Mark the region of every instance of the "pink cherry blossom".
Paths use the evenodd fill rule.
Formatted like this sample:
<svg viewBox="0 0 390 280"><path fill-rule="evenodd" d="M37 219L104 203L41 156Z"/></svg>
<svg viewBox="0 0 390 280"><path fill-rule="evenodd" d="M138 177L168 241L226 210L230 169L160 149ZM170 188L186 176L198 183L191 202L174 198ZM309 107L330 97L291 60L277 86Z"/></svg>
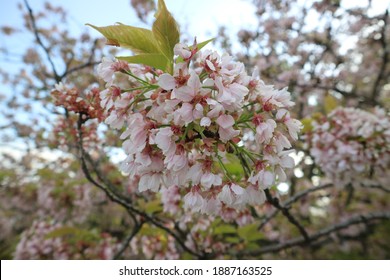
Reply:
<svg viewBox="0 0 390 280"><path fill-rule="evenodd" d="M388 173L388 167L390 164L390 150L389 146L384 144L390 142L390 120L389 115L384 114L382 109L377 108L372 112L367 112L360 109L350 108L337 108L321 121L315 122L313 132L308 135L310 144L310 152L316 162L327 176L336 181L341 187L348 184L359 185L389 184L390 180Z"/></svg>
<svg viewBox="0 0 390 280"><path fill-rule="evenodd" d="M173 51L185 62L175 63L172 73L152 72L150 68L135 67L114 62L104 64L100 73L105 79L112 78L105 91L101 92L102 105L107 113L106 123L112 128L122 130L123 148L127 157L121 165L121 170L133 178L139 192L161 192L164 208L171 213L181 205L186 210L220 216L224 219L235 219L240 216L242 225L249 221L245 213L246 205L259 205L264 202L264 190L286 178L284 169L293 167L294 163L289 154L292 147L291 141L296 139L301 126L300 122L292 118L288 110L294 103L290 99L290 93L285 89L279 90L265 84L254 74L250 77L245 71L244 65L226 54L221 57L218 53L211 51L198 51L196 47L191 48L179 43ZM233 175L227 166L233 157L248 167L241 176ZM130 77L128 86L118 77L128 72L127 68L139 78ZM362 133L368 133L366 128ZM183 203L179 203L179 196Z"/></svg>

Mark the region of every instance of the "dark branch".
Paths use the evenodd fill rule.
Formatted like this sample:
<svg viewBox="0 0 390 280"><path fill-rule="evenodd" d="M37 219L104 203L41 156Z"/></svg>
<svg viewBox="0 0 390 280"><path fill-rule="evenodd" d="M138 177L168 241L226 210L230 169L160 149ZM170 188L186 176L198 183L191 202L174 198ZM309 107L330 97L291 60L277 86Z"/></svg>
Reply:
<svg viewBox="0 0 390 280"><path fill-rule="evenodd" d="M388 63L388 57L389 51L387 47L387 42L386 33L388 21L389 12L386 8L386 11L382 19L384 22L381 33L380 43L382 47L383 51L382 56L382 61L380 69L377 77L374 83L372 94L372 99L375 100L379 94L380 90L380 85L382 80L385 76L385 70Z"/></svg>
<svg viewBox="0 0 390 280"><path fill-rule="evenodd" d="M139 223L137 223L134 227L130 234L123 244L120 250L115 254L114 259L116 260L120 258L129 245L131 241L138 233L141 229L143 225L143 222Z"/></svg>
<svg viewBox="0 0 390 280"><path fill-rule="evenodd" d="M273 197L270 193L268 189L266 190L265 191L266 197L268 202L274 206L276 208L282 212L282 213L289 221L292 224L298 229L306 243L310 243L310 239L308 234L304 228L294 216L289 212L288 208L281 205L280 204L278 199Z"/></svg>
<svg viewBox="0 0 390 280"><path fill-rule="evenodd" d="M27 0L24 0L25 5L28 11L31 22L31 26L35 36L35 38L37 42L41 47L44 51L47 59L50 64L52 70L56 81L58 84L61 80L61 77L57 74L56 68L52 59L50 53L49 49L45 46L42 40L37 27L35 18L32 10Z"/></svg>
<svg viewBox="0 0 390 280"><path fill-rule="evenodd" d="M98 40L96 39L95 39L91 50L91 54L89 57L88 61L85 63L74 67L70 69L67 67L65 71L60 77L60 79L62 79L74 72L81 70L85 68L92 67L100 63L101 62L95 62L93 61L94 59L96 49L98 44Z"/></svg>
<svg viewBox="0 0 390 280"><path fill-rule="evenodd" d="M353 225L360 224L367 224L375 220L386 220L390 219L390 212L376 212L374 213L357 215L347 220L318 231L318 232L309 236L310 243L311 242L315 241L334 232L336 232L349 227ZM283 250L289 248L297 246L303 246L307 245L307 241L303 237L299 237L275 245L265 246L261 249L250 252L249 251L247 255L256 256L261 255L267 253L278 252ZM237 256L246 255L245 253L241 254Z"/></svg>
<svg viewBox="0 0 390 280"><path fill-rule="evenodd" d="M287 208L289 207L303 197L309 194L310 193L332 187L334 185L330 183L326 184L315 187L301 191L297 193L293 196L291 197L281 204L282 207ZM266 217L264 219L260 225L258 229L259 230L260 230L272 219L279 213L280 209L275 209L273 212Z"/></svg>
<svg viewBox="0 0 390 280"><path fill-rule="evenodd" d="M82 125L84 121L83 118L83 114L79 114L79 117L77 125L78 133L78 149L80 153L79 158L83 172L89 182L105 192L105 193L113 202L117 203L126 209L126 210L138 215L143 218L145 222L149 222L155 226L163 230L168 234L171 235L182 248L185 251L196 257L200 258L204 258L204 254L199 254L195 252L186 246L184 242L176 233L156 219L148 214L136 208L128 201L117 195L117 192L113 192L109 187L103 185L95 180L89 170L87 164L86 157L87 154L83 147ZM98 177L102 178L101 174L99 174Z"/></svg>

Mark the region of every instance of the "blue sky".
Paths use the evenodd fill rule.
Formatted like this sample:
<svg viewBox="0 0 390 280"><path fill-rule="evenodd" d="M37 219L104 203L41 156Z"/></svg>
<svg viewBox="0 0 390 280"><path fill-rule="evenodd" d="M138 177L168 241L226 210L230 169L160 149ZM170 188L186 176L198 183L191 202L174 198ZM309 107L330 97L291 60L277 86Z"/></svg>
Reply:
<svg viewBox="0 0 390 280"><path fill-rule="evenodd" d="M194 1L182 0L165 0L166 4L168 8L181 25L183 30L189 31L190 35L199 37L199 40L203 40L211 36L215 36L217 32L218 26L225 25L231 27L232 31L236 32L244 27L254 26L257 23L254 15L254 10L250 0L198 0ZM65 1L55 0L51 0L50 3L55 6L59 5L65 8L69 13L72 23L69 27L73 32L85 28L84 23L92 23L99 26L114 24L116 22L121 22L125 24L148 27L139 21L130 6L130 0L69 0ZM20 13L16 7L16 4L22 1L14 1L2 1L0 5L0 25L8 24L6 25L16 26L20 25ZM43 0L29 0L30 6L37 12L45 1Z"/></svg>

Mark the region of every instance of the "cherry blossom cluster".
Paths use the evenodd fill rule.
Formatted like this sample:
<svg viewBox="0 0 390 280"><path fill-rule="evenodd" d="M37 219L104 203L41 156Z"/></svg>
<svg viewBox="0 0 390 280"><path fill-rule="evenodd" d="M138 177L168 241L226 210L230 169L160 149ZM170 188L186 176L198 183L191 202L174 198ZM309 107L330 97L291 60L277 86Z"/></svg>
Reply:
<svg viewBox="0 0 390 280"><path fill-rule="evenodd" d="M255 206L262 204L265 200L264 190L287 178L284 169L294 167L294 161L289 155L292 150L291 142L298 139L301 123L290 115L289 108L294 105L289 92L285 89L278 90L259 79L256 73L249 77L242 63L234 61L232 57L226 54L220 56L216 51L198 51L196 44L191 47L178 43L174 49L176 60L172 73L104 58L98 69L99 76L106 82L106 89L100 93L101 103L107 117L104 121L112 128L122 130L123 148L127 156L121 166L121 170L137 183L139 191L162 192L164 207L168 212L174 212L179 207L196 212L222 216L232 212L244 210L249 205Z"/></svg>
<svg viewBox="0 0 390 280"><path fill-rule="evenodd" d="M309 138L311 147L310 151L316 163L328 177L332 179L341 186L349 184L358 185L373 185L377 184L386 185L390 184L390 177L388 173L388 168L390 164L390 117L383 109L375 108L373 113L354 108L337 108L328 115L327 117L315 122L312 134Z"/></svg>
<svg viewBox="0 0 390 280"><path fill-rule="evenodd" d="M62 83L60 83L55 86L56 89L51 92L52 95L55 101L55 106L61 106L72 112L85 114L83 115L91 119L97 118L100 121L104 119L103 111L100 106L100 91L96 88L94 88L89 91L85 93L81 93L77 88L69 88Z"/></svg>
<svg viewBox="0 0 390 280"><path fill-rule="evenodd" d="M141 255L147 259L156 259L161 260L165 259L176 260L180 258L180 254L176 247L174 238L172 236L154 235L145 235L136 237L132 240L130 245L131 249L131 255L133 258ZM139 245L142 244L142 246Z"/></svg>
<svg viewBox="0 0 390 280"><path fill-rule="evenodd" d="M50 235L56 230L60 230L64 226L59 223L35 220L31 227L22 233L21 238L16 248L14 255L14 259L30 259L34 260L39 259L112 259L119 246L117 242L113 238L106 234L104 234L97 240L93 242L81 240L75 243L68 240L64 237L60 236L56 237Z"/></svg>
<svg viewBox="0 0 390 280"><path fill-rule="evenodd" d="M65 151L68 151L77 146L79 142L78 119L78 115L70 115L66 117L61 116L57 118L53 131L49 140L49 144L53 147L58 147ZM98 122L95 120L90 120L88 123L83 125L80 130L81 130L83 146L85 150L96 150L97 146L101 143L101 141L98 136Z"/></svg>
<svg viewBox="0 0 390 280"><path fill-rule="evenodd" d="M60 187L56 187L55 185L47 184L46 185L42 185L37 188L36 200L39 208L38 207L37 215L43 219L49 217L60 222L71 221L75 223L80 224L84 222L90 214L93 206L94 201L92 200L91 189L89 185L83 184L78 184L73 186L65 185L60 185Z"/></svg>

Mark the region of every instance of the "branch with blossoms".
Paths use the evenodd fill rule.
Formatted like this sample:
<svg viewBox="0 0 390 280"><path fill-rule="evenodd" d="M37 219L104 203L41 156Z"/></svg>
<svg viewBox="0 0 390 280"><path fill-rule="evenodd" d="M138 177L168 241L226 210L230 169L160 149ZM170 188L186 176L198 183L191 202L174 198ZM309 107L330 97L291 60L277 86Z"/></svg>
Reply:
<svg viewBox="0 0 390 280"><path fill-rule="evenodd" d="M220 217L229 212L241 213L246 207L264 204L265 191L279 181L284 181L286 177L284 169L294 167L294 161L289 155L292 151L290 141L297 140L301 125L299 121L291 117L288 109L294 105L287 89L278 90L263 83L256 75L248 76L243 64L235 61L228 55L221 56L215 52L199 50L208 42L188 46L178 43L179 38L176 24L168 12L163 1L159 1L159 8L152 32L124 25L93 27L106 36L109 43L130 48L137 54L131 57L120 57L118 61L104 60L97 70L107 84L106 90L101 93L102 105L107 115L105 122L113 128L122 130L123 148L127 156L121 167L122 171L135 179L140 192L148 191L159 192L164 188L179 187L184 209ZM140 61L152 67L129 64L124 61ZM165 20L170 27L164 30L160 28ZM160 41L160 37L169 39L168 43ZM142 36L144 45L135 39Z"/></svg>
<svg viewBox="0 0 390 280"><path fill-rule="evenodd" d="M194 252L184 244L179 236L155 217L149 215L145 212L134 207L129 199L118 192L115 188L102 174L98 169L91 158L86 152L83 146L82 124L85 120L85 116L80 112L78 124L79 140L78 147L80 154L80 158L82 169L88 181L100 189L104 191L107 196L113 201L124 207L128 211L134 222L134 227L127 240L126 239L123 246L114 257L118 259L125 250L127 246L140 230L145 221L150 223L157 227L162 229L174 238L183 249L189 253L197 257L202 257L198 253ZM92 167L93 171L101 182L101 183L94 179L90 170L89 169L88 164ZM135 215L136 215L142 218L140 223Z"/></svg>

